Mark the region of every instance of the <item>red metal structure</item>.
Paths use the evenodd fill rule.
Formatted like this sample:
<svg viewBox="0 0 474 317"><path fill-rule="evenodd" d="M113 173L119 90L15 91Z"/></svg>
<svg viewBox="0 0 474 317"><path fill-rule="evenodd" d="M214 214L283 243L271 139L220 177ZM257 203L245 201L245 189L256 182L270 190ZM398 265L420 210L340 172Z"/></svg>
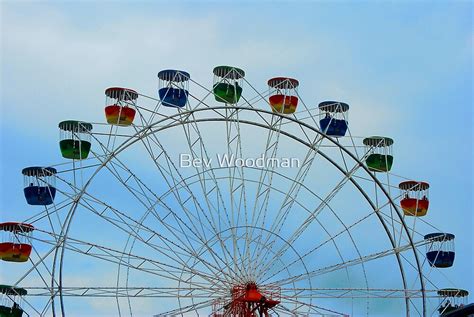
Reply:
<svg viewBox="0 0 474 317"><path fill-rule="evenodd" d="M230 316L235 317L270 317L269 311L280 303L281 294L279 287L273 287L271 286L260 289L254 282L250 282L244 285L238 285L234 286L231 292L232 296L230 301L220 300L216 301L214 304L212 317L226 317Z"/></svg>

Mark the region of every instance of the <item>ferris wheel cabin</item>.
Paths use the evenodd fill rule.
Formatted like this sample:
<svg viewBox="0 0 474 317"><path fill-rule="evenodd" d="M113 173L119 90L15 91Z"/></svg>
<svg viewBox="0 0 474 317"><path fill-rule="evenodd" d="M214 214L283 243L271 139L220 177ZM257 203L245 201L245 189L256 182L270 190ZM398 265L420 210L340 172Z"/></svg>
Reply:
<svg viewBox="0 0 474 317"><path fill-rule="evenodd" d="M366 159L366 164L369 170L375 172L386 172L390 171L393 163L392 146L394 142L393 139L387 137L374 136L363 139L363 143L366 148L366 153L370 153Z"/></svg>
<svg viewBox="0 0 474 317"><path fill-rule="evenodd" d="M242 69L230 66L218 66L213 69L214 77L213 91L216 101L224 103L232 104L236 104L240 99L242 92L242 84L245 73Z"/></svg>
<svg viewBox="0 0 474 317"><path fill-rule="evenodd" d="M32 248L31 244L29 242L31 234L34 229L32 225L24 223L12 222L5 222L0 224L0 230L2 233L2 240L0 244L0 257L3 261L14 262L26 262L29 258Z"/></svg>
<svg viewBox="0 0 474 317"><path fill-rule="evenodd" d="M429 204L428 194L429 184L425 182L409 181L404 181L399 184L399 188L401 191L402 197L403 198L399 201L405 216L425 216L428 210Z"/></svg>
<svg viewBox="0 0 474 317"><path fill-rule="evenodd" d="M55 181L55 174L57 173L56 169L49 167L28 167L21 170L24 178L24 195L28 204L31 205L49 205L53 203L56 194Z"/></svg>
<svg viewBox="0 0 474 317"><path fill-rule="evenodd" d="M0 306L0 317L19 317L23 316L23 309L19 306L21 306L22 296L27 295L27 290L23 288L15 287L8 285L0 285L0 292L2 295L2 300Z"/></svg>
<svg viewBox="0 0 474 317"><path fill-rule="evenodd" d="M343 137L346 133L348 126L347 113L348 115L349 105L346 103L334 101L324 101L319 104L320 115L324 117L320 121L320 126L322 131L327 135L335 137Z"/></svg>
<svg viewBox="0 0 474 317"><path fill-rule="evenodd" d="M268 84L270 91L269 103L272 109L272 111L276 113L291 114L295 112L298 104L297 90L296 90L299 85L298 80L292 78L284 77L276 77L268 80L267 84Z"/></svg>
<svg viewBox="0 0 474 317"><path fill-rule="evenodd" d="M470 305L467 305L469 292L463 289L449 288L444 288L437 291L440 301L438 308L439 316L448 317L466 317L474 315L474 306ZM471 314L468 314L468 310L469 310Z"/></svg>
<svg viewBox="0 0 474 317"><path fill-rule="evenodd" d="M158 73L159 83L159 97L163 105L169 107L176 107L181 108L185 106L187 102L189 93L189 84L190 74L184 71L168 69L169 70L163 70Z"/></svg>
<svg viewBox="0 0 474 317"><path fill-rule="evenodd" d="M72 120L67 120L59 123L60 135L60 147L61 153L64 158L73 159L79 160L87 158L91 148L90 136L90 132L92 129L92 124L84 122Z"/></svg>
<svg viewBox="0 0 474 317"><path fill-rule="evenodd" d="M450 233L431 233L424 236L424 239L426 243L426 256L430 266L440 268L445 268L450 267L453 265L455 257L454 244L455 235Z"/></svg>
<svg viewBox="0 0 474 317"><path fill-rule="evenodd" d="M130 106L136 106L136 101L138 97L138 93L132 89L117 87L110 87L105 90L106 100L105 114L108 125L109 124L121 126L127 126L131 125L134 119L136 112L137 111Z"/></svg>

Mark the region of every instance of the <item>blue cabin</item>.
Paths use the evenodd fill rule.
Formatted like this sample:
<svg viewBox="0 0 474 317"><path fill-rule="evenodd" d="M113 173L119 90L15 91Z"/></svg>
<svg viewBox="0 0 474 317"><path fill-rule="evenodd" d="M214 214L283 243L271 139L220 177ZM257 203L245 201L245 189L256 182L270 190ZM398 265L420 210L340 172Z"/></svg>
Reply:
<svg viewBox="0 0 474 317"><path fill-rule="evenodd" d="M163 70L158 73L159 83L159 97L163 105L169 107L176 107L180 108L185 106L187 102L189 93L189 82L190 74L184 71L174 70L168 69L170 70Z"/></svg>
<svg viewBox="0 0 474 317"><path fill-rule="evenodd" d="M163 88L159 89L159 96L161 101L164 106L173 107L183 107L186 105L188 96L188 91L183 89L175 88L167 87L169 88Z"/></svg>
<svg viewBox="0 0 474 317"><path fill-rule="evenodd" d="M432 233L424 236L425 241L427 241L427 249L426 256L430 266L440 268L445 268L450 267L453 265L455 257L454 245L454 241L455 235L448 233Z"/></svg>
<svg viewBox="0 0 474 317"><path fill-rule="evenodd" d="M319 104L320 115L325 117L320 119L320 123L321 131L327 135L335 137L341 137L345 135L348 127L347 112L349 108L348 104L342 102L332 101L324 101Z"/></svg>
<svg viewBox="0 0 474 317"><path fill-rule="evenodd" d="M49 205L53 203L56 194L55 181L55 174L57 173L56 169L49 167L28 167L21 170L24 177L24 193L27 203L31 205Z"/></svg>

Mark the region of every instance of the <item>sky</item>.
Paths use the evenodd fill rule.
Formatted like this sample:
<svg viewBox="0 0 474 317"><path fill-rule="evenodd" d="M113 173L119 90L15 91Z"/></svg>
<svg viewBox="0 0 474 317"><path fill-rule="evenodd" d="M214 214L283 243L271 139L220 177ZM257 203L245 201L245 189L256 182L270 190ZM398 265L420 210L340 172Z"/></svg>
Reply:
<svg viewBox="0 0 474 317"><path fill-rule="evenodd" d="M1 18L0 145L0 221L27 219L28 211L22 193L21 169L26 166L58 162L57 149L57 122L73 118L94 122L102 121L105 87L122 85L156 97L157 73L160 69L175 68L188 71L195 80L206 85L211 85L211 70L215 65L230 64L243 68L249 81L263 89L268 78L281 75L297 78L306 103L315 106L318 102L337 98L351 104L350 122L357 122L357 135L389 135L395 138L395 157L404 166L396 173L430 182L430 223L456 234L456 265L446 273L452 283L474 292L473 182L473 95L472 84L473 10L471 1L416 1L412 2L368 1L237 1L185 1L181 2L161 1L1 1Z"/></svg>

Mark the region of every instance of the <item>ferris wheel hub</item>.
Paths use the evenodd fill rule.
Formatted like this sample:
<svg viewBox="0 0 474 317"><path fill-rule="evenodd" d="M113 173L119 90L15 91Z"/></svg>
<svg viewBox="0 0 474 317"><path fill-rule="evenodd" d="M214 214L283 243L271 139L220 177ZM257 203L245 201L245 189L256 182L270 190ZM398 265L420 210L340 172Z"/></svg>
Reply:
<svg viewBox="0 0 474 317"><path fill-rule="evenodd" d="M230 301L217 300L214 304L212 317L230 316L243 317L258 317L269 316L269 311L280 304L281 295L281 291L279 287L271 285L265 286L257 286L256 282L251 281L244 284L239 284L232 287Z"/></svg>

